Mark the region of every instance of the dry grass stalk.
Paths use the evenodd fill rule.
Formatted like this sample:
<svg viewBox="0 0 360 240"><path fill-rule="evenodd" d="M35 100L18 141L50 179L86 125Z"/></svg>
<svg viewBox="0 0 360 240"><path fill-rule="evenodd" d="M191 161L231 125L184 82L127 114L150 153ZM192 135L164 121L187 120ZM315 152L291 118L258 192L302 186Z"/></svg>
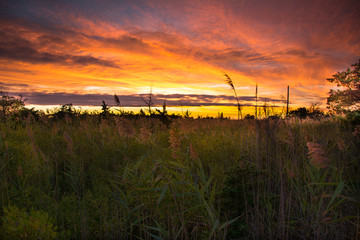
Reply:
<svg viewBox="0 0 360 240"><path fill-rule="evenodd" d="M66 132L64 132L63 136L65 141L67 144L67 151L69 154L73 154L73 141L70 135Z"/></svg>
<svg viewBox="0 0 360 240"><path fill-rule="evenodd" d="M36 155L37 157L39 152L40 154L46 163L48 163L48 161L45 155L41 149L36 145L34 135L32 129L28 126L30 125L27 125L26 129L28 137L30 138L31 146L33 150L33 151Z"/></svg>
<svg viewBox="0 0 360 240"><path fill-rule="evenodd" d="M28 137L29 137L33 151L33 152L37 154L37 150L35 142L34 135L31 128L30 129L29 125L27 125L26 129ZM28 118L27 119L28 121Z"/></svg>
<svg viewBox="0 0 360 240"><path fill-rule="evenodd" d="M160 168L161 170L161 165L157 162L156 161L152 169L153 174L154 173L158 171Z"/></svg>
<svg viewBox="0 0 360 240"><path fill-rule="evenodd" d="M198 155L194 149L191 143L190 142L189 148L190 154L190 158L193 160L197 159Z"/></svg>
<svg viewBox="0 0 360 240"><path fill-rule="evenodd" d="M48 159L47 158L41 149L38 147L38 150L40 153L45 162L48 163Z"/></svg>
<svg viewBox="0 0 360 240"><path fill-rule="evenodd" d="M1 135L0 143L4 143L5 150L7 151L8 149L8 142L6 140L6 136L4 132L2 131L1 130L0 137Z"/></svg>
<svg viewBox="0 0 360 240"><path fill-rule="evenodd" d="M176 122L179 126L181 132L187 135L188 134L192 132L195 132L198 128L199 127L194 124L196 124L194 120L190 119L179 119L181 120L177 120Z"/></svg>
<svg viewBox="0 0 360 240"><path fill-rule="evenodd" d="M170 134L169 139L170 147L172 154L172 155L174 158L178 158L177 152L180 151L181 141L181 139L179 135L177 130L175 128L171 128L169 131Z"/></svg>
<svg viewBox="0 0 360 240"><path fill-rule="evenodd" d="M56 135L60 132L60 124L58 123L56 123L52 125L52 132L55 136Z"/></svg>
<svg viewBox="0 0 360 240"><path fill-rule="evenodd" d="M149 141L151 135L152 135L151 129L144 123L143 123L140 129L140 137L143 142L148 142L148 139Z"/></svg>
<svg viewBox="0 0 360 240"><path fill-rule="evenodd" d="M330 161L322 147L318 144L313 142L307 142L307 145L309 153L310 159L310 163L314 166L320 168L325 168L329 165Z"/></svg>
<svg viewBox="0 0 360 240"><path fill-rule="evenodd" d="M339 150L343 151L346 150L347 147L344 140L342 138L338 137L337 145L339 149Z"/></svg>
<svg viewBox="0 0 360 240"><path fill-rule="evenodd" d="M6 136L4 132L2 131L1 130L0 135L3 141L4 139L5 141Z"/></svg>
<svg viewBox="0 0 360 240"><path fill-rule="evenodd" d="M17 176L22 177L23 175L23 170L21 165L19 165L17 169Z"/></svg>
<svg viewBox="0 0 360 240"><path fill-rule="evenodd" d="M35 121L35 118L32 114L28 114L27 119L26 117L25 121L28 126L30 123Z"/></svg>
<svg viewBox="0 0 360 240"><path fill-rule="evenodd" d="M65 118L65 122L68 124L71 124L72 122L72 118L67 114L66 113L64 120Z"/></svg>
<svg viewBox="0 0 360 240"><path fill-rule="evenodd" d="M91 139L91 134L89 130L90 130L90 128L87 121L80 121L80 123L79 130L83 133L85 133L88 138Z"/></svg>
<svg viewBox="0 0 360 240"><path fill-rule="evenodd" d="M352 134L358 138L360 141L360 125L357 125L354 130Z"/></svg>
<svg viewBox="0 0 360 240"><path fill-rule="evenodd" d="M115 118L116 127L118 131L119 135L124 135L129 137L134 135L135 134L135 130L133 126L129 120L121 118Z"/></svg>
<svg viewBox="0 0 360 240"><path fill-rule="evenodd" d="M294 178L295 177L295 173L293 169L289 168L286 168L286 172L289 178Z"/></svg>
<svg viewBox="0 0 360 240"><path fill-rule="evenodd" d="M103 134L106 133L107 129L109 129L109 123L108 119L103 119L105 118L101 119L101 121L99 125L100 132Z"/></svg>
<svg viewBox="0 0 360 240"><path fill-rule="evenodd" d="M44 114L43 113L40 117L40 121L45 124L48 124L48 117Z"/></svg>

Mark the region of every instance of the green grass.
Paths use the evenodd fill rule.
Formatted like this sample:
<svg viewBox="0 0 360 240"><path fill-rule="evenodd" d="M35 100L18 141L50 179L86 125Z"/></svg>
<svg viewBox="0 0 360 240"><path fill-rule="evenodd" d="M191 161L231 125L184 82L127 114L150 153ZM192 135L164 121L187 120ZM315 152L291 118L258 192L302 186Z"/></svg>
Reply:
<svg viewBox="0 0 360 240"><path fill-rule="evenodd" d="M0 122L0 196L1 236L5 237L16 232L26 232L26 239L46 239L45 235L39 236L39 231L56 239L307 239L359 239L360 179L360 140L352 134L353 129L341 121L329 119L318 120L274 119L234 121L230 120L186 119L176 119L168 126L158 119L141 117L132 119L114 116L103 119L92 115L59 120L43 117L36 121L31 119ZM311 164L315 155L309 155L308 142L316 143L320 146L329 162L324 169ZM13 219L16 214L21 215L21 226Z"/></svg>

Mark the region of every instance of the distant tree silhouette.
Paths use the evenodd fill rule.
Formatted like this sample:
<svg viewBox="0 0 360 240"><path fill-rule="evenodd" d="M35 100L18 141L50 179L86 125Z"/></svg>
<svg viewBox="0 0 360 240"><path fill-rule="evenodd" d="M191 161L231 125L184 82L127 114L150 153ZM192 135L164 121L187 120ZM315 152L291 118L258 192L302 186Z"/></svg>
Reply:
<svg viewBox="0 0 360 240"><path fill-rule="evenodd" d="M342 87L342 89L335 90L331 89L330 94L327 100L328 108L336 113L346 112L353 111L360 111L360 58L359 61L353 65L345 71L334 74L332 78L327 79L329 82L336 83L338 87Z"/></svg>
<svg viewBox="0 0 360 240"><path fill-rule="evenodd" d="M310 117L308 118L318 118L324 116L324 112L320 110L320 109L317 105L319 104L312 104L312 106L308 108L304 107L301 107L294 110L291 110L289 113L290 116L297 117L303 119Z"/></svg>
<svg viewBox="0 0 360 240"><path fill-rule="evenodd" d="M218 115L218 119L227 119L226 116L225 118L223 112L219 112Z"/></svg>
<svg viewBox="0 0 360 240"><path fill-rule="evenodd" d="M309 112L306 108L307 107L301 107L294 110L291 110L289 113L290 117L291 116L297 117L303 119L307 117Z"/></svg>
<svg viewBox="0 0 360 240"><path fill-rule="evenodd" d="M245 119L255 119L256 117L256 116L248 114L246 114L244 118Z"/></svg>

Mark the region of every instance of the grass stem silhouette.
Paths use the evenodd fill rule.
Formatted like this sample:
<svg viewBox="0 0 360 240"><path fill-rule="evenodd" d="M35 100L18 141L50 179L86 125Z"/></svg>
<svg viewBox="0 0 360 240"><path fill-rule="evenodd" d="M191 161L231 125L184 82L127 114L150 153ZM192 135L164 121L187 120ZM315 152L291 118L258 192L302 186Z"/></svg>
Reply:
<svg viewBox="0 0 360 240"><path fill-rule="evenodd" d="M240 104L239 99L237 95L236 90L235 88L232 80L227 73L224 73L226 83L231 87L234 93L235 97L237 101L238 115L238 121L241 117L242 120L242 108Z"/></svg>

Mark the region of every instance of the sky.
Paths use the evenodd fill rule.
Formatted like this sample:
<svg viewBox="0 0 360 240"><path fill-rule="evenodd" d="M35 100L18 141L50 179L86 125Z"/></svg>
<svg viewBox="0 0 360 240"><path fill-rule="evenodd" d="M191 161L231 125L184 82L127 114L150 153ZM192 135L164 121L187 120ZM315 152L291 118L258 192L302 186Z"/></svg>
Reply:
<svg viewBox="0 0 360 240"><path fill-rule="evenodd" d="M203 112L227 110L236 103L233 92L225 81L224 72L231 76L242 106L254 106L255 85L259 85L259 102L280 106L288 85L290 86L290 102L292 107L303 106L320 103L324 106L330 89L337 87L325 80L338 71L342 71L360 59L360 0L288 0L284 1L246 0L217 0L209 1L187 0L143 0L123 1L119 0L59 1L2 1L0 7L0 90L13 95L23 94L27 105L44 106L72 103L77 106L100 106L102 99L113 106L113 95L117 94L123 107L144 107L143 99L152 91L154 103L160 106L165 101L168 106L187 106L201 108Z"/></svg>

